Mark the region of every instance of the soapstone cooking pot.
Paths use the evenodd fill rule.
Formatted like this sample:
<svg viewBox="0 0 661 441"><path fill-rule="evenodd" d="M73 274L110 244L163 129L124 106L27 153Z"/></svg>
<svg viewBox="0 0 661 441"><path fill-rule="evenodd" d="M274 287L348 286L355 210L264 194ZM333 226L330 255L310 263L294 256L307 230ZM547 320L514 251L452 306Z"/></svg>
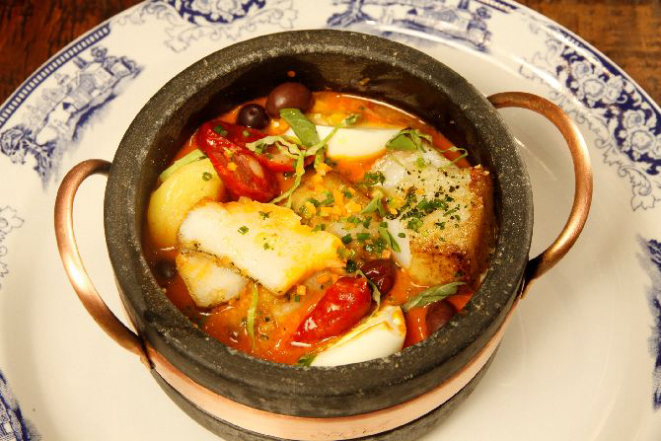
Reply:
<svg viewBox="0 0 661 441"><path fill-rule="evenodd" d="M553 266L572 247L585 222L591 201L592 181L587 149L576 127L557 106L535 95L512 92L486 97L446 65L412 48L378 37L335 30L313 30L272 34L238 43L209 55L171 79L141 110L124 135L112 163L90 159L73 168L60 185L55 214L58 245L68 276L85 307L112 338L139 356L168 395L201 424L228 440L378 440L412 440L429 430L472 391L494 355L511 312L532 281ZM293 71L296 79L314 90L332 90L370 97L413 113L435 126L456 145L469 147L472 164L482 163L493 174L496 234L495 249L481 286L463 312L423 342L383 359L330 368L290 366L257 359L222 345L195 326L168 299L157 284L144 256L142 242L146 206L158 177L185 140L203 122L247 100L268 94L277 85L289 80ZM538 257L529 258L533 221L532 195L528 174L517 149L517 144L495 107L524 107L545 115L560 129L571 150L575 174L574 202L569 219L555 242ZM120 295L135 332L122 324L102 301L84 270L73 235L72 206L77 187L88 175L108 172L104 217L107 244Z"/></svg>

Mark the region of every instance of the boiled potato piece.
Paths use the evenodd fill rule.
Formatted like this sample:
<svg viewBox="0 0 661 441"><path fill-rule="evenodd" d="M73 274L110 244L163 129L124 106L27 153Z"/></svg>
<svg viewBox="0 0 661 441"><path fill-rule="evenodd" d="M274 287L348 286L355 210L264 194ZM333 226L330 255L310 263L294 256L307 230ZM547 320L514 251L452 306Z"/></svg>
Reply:
<svg viewBox="0 0 661 441"><path fill-rule="evenodd" d="M165 248L174 247L176 243L177 233L182 222L189 210L203 199L214 200L221 200L225 194L225 188L208 158L183 166L175 172L152 194L148 208L147 219L152 242L157 248Z"/></svg>

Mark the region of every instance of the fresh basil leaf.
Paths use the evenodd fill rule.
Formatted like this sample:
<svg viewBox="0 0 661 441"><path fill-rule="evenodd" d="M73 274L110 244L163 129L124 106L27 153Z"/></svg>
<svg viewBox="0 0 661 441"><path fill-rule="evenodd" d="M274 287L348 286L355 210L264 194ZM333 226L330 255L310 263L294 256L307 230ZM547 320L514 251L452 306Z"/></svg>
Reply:
<svg viewBox="0 0 661 441"><path fill-rule="evenodd" d="M412 151L417 150L417 146L411 138L405 134L401 134L401 132L393 138L388 141L386 145L387 150L388 149L406 151Z"/></svg>
<svg viewBox="0 0 661 441"><path fill-rule="evenodd" d="M206 158L206 156L200 149L195 149L183 157L174 162L173 164L162 172L159 177L160 181L163 182L169 178L173 173L182 167L189 164Z"/></svg>
<svg viewBox="0 0 661 441"><path fill-rule="evenodd" d="M423 307L427 305L444 299L457 293L458 287L465 284L464 282L452 282L447 284L431 287L423 291L415 297L406 302L402 307L405 312L406 312L415 307Z"/></svg>
<svg viewBox="0 0 661 441"><path fill-rule="evenodd" d="M426 151L423 145L423 140L424 140L431 144L432 140L431 136L423 133L416 129L404 129L399 132L390 139L386 144L386 148L392 150L412 151L419 150L423 152Z"/></svg>
<svg viewBox="0 0 661 441"><path fill-rule="evenodd" d="M280 109L280 115L290 126L296 135L306 147L311 147L319 143L320 139L314 123L307 118L299 109L291 108Z"/></svg>

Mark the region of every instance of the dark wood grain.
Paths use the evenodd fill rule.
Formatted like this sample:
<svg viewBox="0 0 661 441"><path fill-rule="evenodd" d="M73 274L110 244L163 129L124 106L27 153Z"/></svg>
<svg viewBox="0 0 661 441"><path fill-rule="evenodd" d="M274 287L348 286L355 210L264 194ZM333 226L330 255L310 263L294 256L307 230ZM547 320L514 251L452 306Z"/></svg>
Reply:
<svg viewBox="0 0 661 441"><path fill-rule="evenodd" d="M522 0L521 3L549 17L582 37L603 52L626 71L646 90L655 101L661 101L661 0ZM0 0L0 103L4 101L18 86L26 78L52 55L80 35L119 12L139 2L139 0Z"/></svg>

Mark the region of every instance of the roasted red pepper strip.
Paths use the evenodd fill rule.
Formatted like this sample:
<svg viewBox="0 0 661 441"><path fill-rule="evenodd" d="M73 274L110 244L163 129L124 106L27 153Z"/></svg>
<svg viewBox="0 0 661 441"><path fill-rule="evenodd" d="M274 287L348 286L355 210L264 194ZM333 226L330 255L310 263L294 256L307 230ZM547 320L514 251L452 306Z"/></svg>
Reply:
<svg viewBox="0 0 661 441"><path fill-rule="evenodd" d="M371 294L366 278L341 277L329 288L319 302L307 317L300 324L294 336L294 340L300 342L312 342L339 335L353 327L369 311L371 304Z"/></svg>
<svg viewBox="0 0 661 441"><path fill-rule="evenodd" d="M272 172L261 164L255 154L243 147L238 145L222 135L228 135L230 127L233 131L237 126L226 123L219 124L212 122L208 122L201 127L198 133L198 143L203 152L208 156L222 181L234 199L244 196L260 202L267 202L279 195L279 187L276 179ZM251 139L252 135L245 138Z"/></svg>

